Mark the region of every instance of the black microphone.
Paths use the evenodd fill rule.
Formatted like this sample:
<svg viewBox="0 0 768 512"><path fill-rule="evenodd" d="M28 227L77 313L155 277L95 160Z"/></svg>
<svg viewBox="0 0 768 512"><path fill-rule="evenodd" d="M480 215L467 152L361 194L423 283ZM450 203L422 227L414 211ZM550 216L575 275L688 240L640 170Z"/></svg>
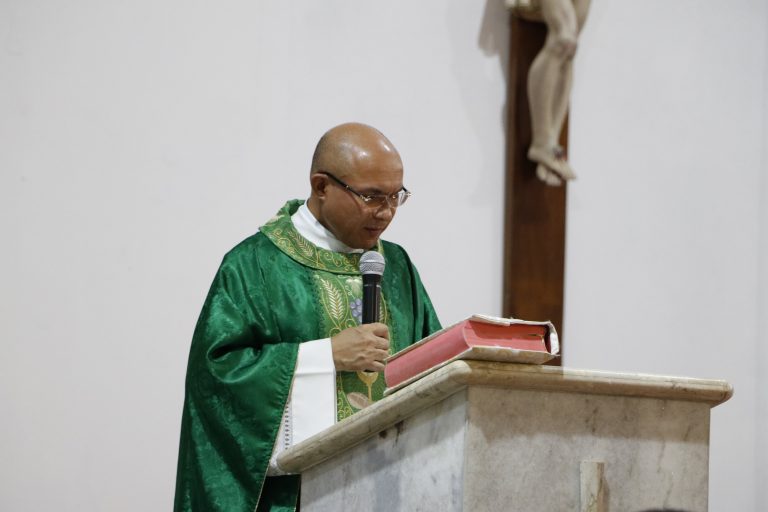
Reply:
<svg viewBox="0 0 768 512"><path fill-rule="evenodd" d="M362 324L367 324L374 323L379 321L379 317L381 289L381 280L385 267L385 263L383 255L375 251L369 251L364 253L361 257L359 265L362 276L363 284L362 313Z"/></svg>

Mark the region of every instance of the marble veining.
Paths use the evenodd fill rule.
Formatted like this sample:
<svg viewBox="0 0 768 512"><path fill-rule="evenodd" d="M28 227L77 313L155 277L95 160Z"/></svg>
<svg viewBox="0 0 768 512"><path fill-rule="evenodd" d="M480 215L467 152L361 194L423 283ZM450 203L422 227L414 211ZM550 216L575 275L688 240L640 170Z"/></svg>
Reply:
<svg viewBox="0 0 768 512"><path fill-rule="evenodd" d="M701 402L714 406L729 399L733 391L726 381L574 369L556 367L467 360L460 360L447 365L318 434L282 452L278 457L278 463L285 471L299 473L344 450L348 449L417 412L432 405L469 386L496 387L511 389L533 389L593 395L632 396Z"/></svg>
<svg viewBox="0 0 768 512"><path fill-rule="evenodd" d="M707 510L709 409L707 404L631 397L583 396L571 394L472 388L470 392L466 452L475 455L467 459L465 510L495 510L497 506L510 511L579 510L580 464L585 460L598 460L604 462L605 510L619 511L666 507L697 511ZM501 472L508 477L502 487L493 478Z"/></svg>
<svg viewBox="0 0 768 512"><path fill-rule="evenodd" d="M722 381L601 372L458 360L285 452L278 462L302 473L302 509L308 511L344 510L545 511L623 512L665 507L705 512L708 505L709 416L711 407L729 398L733 390Z"/></svg>
<svg viewBox="0 0 768 512"><path fill-rule="evenodd" d="M465 393L458 393L446 400L429 408L421 413L379 433L365 442L335 457L313 467L302 475L302 509L310 512L348 510L416 510L449 512L463 510L464 440L466 429L466 404Z"/></svg>

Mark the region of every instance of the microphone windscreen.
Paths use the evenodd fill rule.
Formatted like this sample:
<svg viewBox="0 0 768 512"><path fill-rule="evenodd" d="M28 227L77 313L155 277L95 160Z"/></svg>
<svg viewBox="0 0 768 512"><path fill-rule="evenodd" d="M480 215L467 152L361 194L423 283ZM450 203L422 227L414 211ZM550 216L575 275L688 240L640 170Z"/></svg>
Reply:
<svg viewBox="0 0 768 512"><path fill-rule="evenodd" d="M385 261L383 255L375 251L367 251L361 256L359 266L361 274L365 275L370 274L383 275L385 265Z"/></svg>

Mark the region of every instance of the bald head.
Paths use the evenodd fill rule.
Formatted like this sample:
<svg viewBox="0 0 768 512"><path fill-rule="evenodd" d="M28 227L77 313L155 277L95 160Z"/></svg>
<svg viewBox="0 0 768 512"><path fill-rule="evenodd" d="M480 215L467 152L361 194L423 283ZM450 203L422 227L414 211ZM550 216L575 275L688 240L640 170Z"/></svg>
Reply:
<svg viewBox="0 0 768 512"><path fill-rule="evenodd" d="M312 160L311 175L320 172L329 172L342 179L350 174L359 174L370 160L383 158L392 162L397 161L402 170L402 165L399 154L392 143L379 131L371 126L360 123L345 123L329 130L322 136L317 145Z"/></svg>
<svg viewBox="0 0 768 512"><path fill-rule="evenodd" d="M349 247L364 249L373 247L394 216L396 209L389 207L371 207L360 196L392 196L403 189L403 166L399 154L392 144L381 132L370 126L358 123L347 123L335 127L324 134L318 143L312 161L310 178L311 192L307 205L310 211L321 224Z"/></svg>

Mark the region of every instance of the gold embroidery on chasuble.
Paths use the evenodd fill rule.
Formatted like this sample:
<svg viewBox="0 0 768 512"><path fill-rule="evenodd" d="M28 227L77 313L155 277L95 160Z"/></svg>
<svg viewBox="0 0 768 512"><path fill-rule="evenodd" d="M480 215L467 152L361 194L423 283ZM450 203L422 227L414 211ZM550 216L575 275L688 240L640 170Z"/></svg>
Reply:
<svg viewBox="0 0 768 512"><path fill-rule="evenodd" d="M332 337L345 329L359 325L362 318L362 280L359 270L360 253L339 253L320 248L308 241L295 228L289 218L303 201L289 201L261 230L277 247L294 260L313 269L313 283L321 325L319 331L326 337ZM385 386L384 377L378 372L353 372L339 371L336 375L337 417L339 421L383 397ZM389 318L385 300L382 296L379 320L389 326ZM390 340L390 347L394 346L394 340ZM379 242L378 251L383 250Z"/></svg>
<svg viewBox="0 0 768 512"><path fill-rule="evenodd" d="M359 325L362 318L362 279L359 275L350 276L321 272L316 272L313 277L318 290L322 311L321 320L324 324L323 329L330 338L345 329ZM336 375L337 407L337 420L342 420L383 397L385 387L384 376L378 372L355 372L339 371ZM380 321L387 324L389 319L385 301L381 300Z"/></svg>

